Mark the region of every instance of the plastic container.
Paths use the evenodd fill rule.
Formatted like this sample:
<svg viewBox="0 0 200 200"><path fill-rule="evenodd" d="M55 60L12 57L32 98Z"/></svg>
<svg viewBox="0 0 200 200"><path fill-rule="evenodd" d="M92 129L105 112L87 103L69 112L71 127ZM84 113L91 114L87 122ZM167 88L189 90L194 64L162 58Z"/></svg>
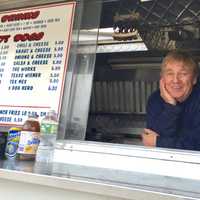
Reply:
<svg viewBox="0 0 200 200"><path fill-rule="evenodd" d="M55 111L54 110L50 110L45 117L45 118L42 119L41 124L41 138L40 145L47 146L54 146L56 141L56 139L58 128L58 124L57 115Z"/></svg>
<svg viewBox="0 0 200 200"><path fill-rule="evenodd" d="M40 143L38 149L37 155L36 157L36 161L40 162L44 162L47 163L52 162L54 150L58 128L58 121L56 112L54 110L50 110L45 117L45 118L42 119L41 124L41 132Z"/></svg>
<svg viewBox="0 0 200 200"><path fill-rule="evenodd" d="M33 115L30 115L23 125L20 137L18 149L17 154L17 159L22 160L34 160L36 156L36 154L40 140L40 124L37 118L39 117L35 114L31 114Z"/></svg>

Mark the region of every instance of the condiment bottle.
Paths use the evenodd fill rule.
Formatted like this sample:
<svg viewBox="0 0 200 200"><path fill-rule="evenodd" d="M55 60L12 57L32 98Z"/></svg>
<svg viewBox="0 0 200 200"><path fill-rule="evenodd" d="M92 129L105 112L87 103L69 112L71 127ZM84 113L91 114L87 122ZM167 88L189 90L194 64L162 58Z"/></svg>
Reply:
<svg viewBox="0 0 200 200"><path fill-rule="evenodd" d="M28 118L23 125L20 137L18 149L17 154L17 159L22 160L34 160L36 156L37 149L40 141L40 124L37 118L38 118L38 114L34 113L30 115L29 116Z"/></svg>

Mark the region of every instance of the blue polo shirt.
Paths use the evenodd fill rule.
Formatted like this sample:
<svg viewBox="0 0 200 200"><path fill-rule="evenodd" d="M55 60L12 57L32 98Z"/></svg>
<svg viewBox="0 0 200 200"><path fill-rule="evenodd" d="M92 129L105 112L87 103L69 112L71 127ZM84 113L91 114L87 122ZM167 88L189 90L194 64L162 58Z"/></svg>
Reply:
<svg viewBox="0 0 200 200"><path fill-rule="evenodd" d="M167 103L161 98L159 89L156 91L149 97L147 105L147 128L151 129L159 134L159 138L158 136L156 146L160 147L171 148L185 149L192 150L200 150L200 84L199 82L194 86L190 95L184 102L178 103L176 105L172 105Z"/></svg>

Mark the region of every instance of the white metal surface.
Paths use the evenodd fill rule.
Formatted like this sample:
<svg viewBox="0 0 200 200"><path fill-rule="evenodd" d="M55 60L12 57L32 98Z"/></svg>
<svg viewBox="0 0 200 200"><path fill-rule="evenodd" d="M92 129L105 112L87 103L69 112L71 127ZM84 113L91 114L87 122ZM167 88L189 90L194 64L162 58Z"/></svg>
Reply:
<svg viewBox="0 0 200 200"><path fill-rule="evenodd" d="M55 151L54 158L54 162L62 165L54 167L54 172L61 174L65 174L98 180L105 182L113 183L117 185L125 185L129 188L140 189L138 190L154 193L161 193L167 195L179 195L183 197L200 199L199 187L200 181L200 177L199 173L200 169L200 155L198 152L188 151L148 148L131 145L108 144L74 141L58 142L58 147ZM164 198L161 195L160 199Z"/></svg>
<svg viewBox="0 0 200 200"><path fill-rule="evenodd" d="M199 164L199 152L189 152L158 149L152 149L129 145L120 145L73 141L60 141L57 145L54 156L54 162L51 164L17 161L0 161L0 189L1 197L10 200L14 198L16 200L23 200L28 198L32 200L37 197L37 200L47 199L50 200L56 199L61 200L67 199L74 200L121 200L125 199L134 200L179 200L200 199L200 194L199 190L200 180L198 172L200 167Z"/></svg>
<svg viewBox="0 0 200 200"><path fill-rule="evenodd" d="M35 200L36 197L39 200L47 199L50 200L63 200L67 199L74 200L119 200L127 199L136 200L146 200L144 199L153 200L178 200L187 199L180 195L170 195L163 193L159 192L155 192L149 191L145 189L132 188L127 186L118 185L104 182L95 182L95 180L91 181L84 180L77 177L76 178L70 177L62 177L37 174L33 173L29 173L21 171L10 170L0 169L0 186L1 198L5 198L8 200L16 199L14 200L24 200L28 198L30 200ZM195 198L186 198L189 199L197 199Z"/></svg>

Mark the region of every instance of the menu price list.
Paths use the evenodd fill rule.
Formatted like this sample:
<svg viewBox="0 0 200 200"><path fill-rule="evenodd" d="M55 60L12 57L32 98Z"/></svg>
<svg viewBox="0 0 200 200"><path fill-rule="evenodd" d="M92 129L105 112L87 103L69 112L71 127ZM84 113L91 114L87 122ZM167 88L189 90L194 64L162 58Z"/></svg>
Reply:
<svg viewBox="0 0 200 200"><path fill-rule="evenodd" d="M60 77L60 73L61 67L63 60L64 43L64 41L55 41L54 45L53 58L51 70L48 89L50 91L55 91L57 90Z"/></svg>
<svg viewBox="0 0 200 200"><path fill-rule="evenodd" d="M34 87L35 83L39 83L41 82L43 77L43 73L48 73L48 66L50 62L52 56L51 51L51 47L49 46L49 42L36 42L32 43L19 43L16 48L15 53L15 55L11 72L10 79L9 84L10 82L8 89L11 90L19 90L17 91L23 90L30 91L34 90Z"/></svg>
<svg viewBox="0 0 200 200"><path fill-rule="evenodd" d="M0 84L1 84L4 77L4 73L6 65L7 56L9 47L9 45L4 45L0 46Z"/></svg>
<svg viewBox="0 0 200 200"><path fill-rule="evenodd" d="M45 116L46 116L47 112L43 111L34 111L27 109L24 108L24 109L12 108L11 107L7 109L0 108L0 123L9 123L7 122L14 123L22 123L24 122L23 117L25 116L26 118L31 115L37 115L42 118Z"/></svg>
<svg viewBox="0 0 200 200"><path fill-rule="evenodd" d="M32 92L36 89L36 85L40 84L46 85L45 89L52 93L58 90L62 72L64 59L64 45L65 45L64 41L59 40L59 41L56 40L53 45L48 41L43 42L23 43L18 43L16 46L13 62L12 63L10 76L4 74L4 68L6 65L7 56L6 54L9 49L9 45L1 46L2 50L0 56L3 58L0 62L0 84L4 76L7 80L7 86L9 91L18 93L22 98L21 91ZM0 110L0 122L9 122L18 123L23 122L23 116L28 116L31 112L31 111L12 109L5 110ZM36 112L38 116L42 117L47 112L43 111L36 111ZM43 75L49 77L45 83ZM2 113L4 116L1 116ZM34 113L35 111L32 111Z"/></svg>
<svg viewBox="0 0 200 200"><path fill-rule="evenodd" d="M35 112L41 118L50 109L54 109L59 113L62 97L64 80L67 67L67 62L72 28L75 3L73 2L34 7L8 11L0 14L0 90L3 96L0 100L0 124L9 122L8 124L14 123L19 124L26 120L30 112Z"/></svg>
<svg viewBox="0 0 200 200"><path fill-rule="evenodd" d="M39 83L40 80L43 81L44 72L49 74L49 81L47 84L48 91L56 91L58 88L63 61L64 41L55 41L55 46L49 46L49 42L39 42L28 45L28 48L23 48L19 45L16 49L15 56L13 63L13 68L12 66L10 78L8 82L8 90L16 91L25 90L29 91L34 90L34 83ZM5 65L5 62L2 61L1 65ZM33 47L38 45L43 47ZM23 46L27 46L24 43ZM2 67L2 72L4 70ZM0 73L0 78L2 75ZM49 68L50 63L51 67ZM1 73L1 67L0 70Z"/></svg>

